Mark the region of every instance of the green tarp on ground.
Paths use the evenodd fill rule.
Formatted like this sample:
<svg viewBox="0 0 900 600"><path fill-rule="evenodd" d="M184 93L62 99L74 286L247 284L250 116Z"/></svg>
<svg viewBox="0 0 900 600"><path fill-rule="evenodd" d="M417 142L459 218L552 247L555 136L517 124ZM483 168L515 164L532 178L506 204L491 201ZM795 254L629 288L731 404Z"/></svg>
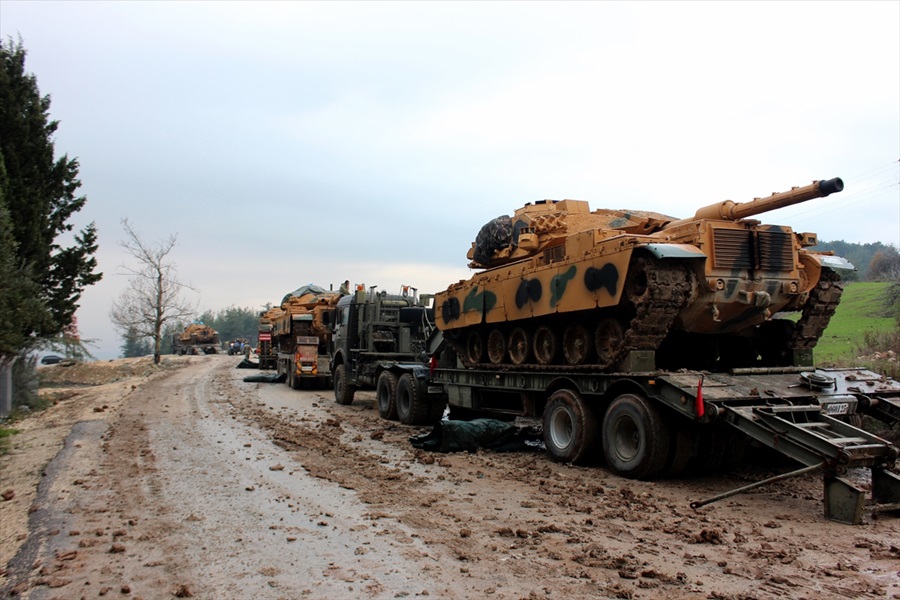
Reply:
<svg viewBox="0 0 900 600"><path fill-rule="evenodd" d="M466 451L474 452L481 448L499 452L510 452L534 450L543 438L533 427L520 427L508 422L492 419L476 419L469 421L448 420L439 422L428 434L409 438L412 445L416 448L431 451L445 453Z"/></svg>
<svg viewBox="0 0 900 600"><path fill-rule="evenodd" d="M243 382L277 383L281 383L284 382L286 378L285 374L278 375L278 374L271 373L267 374L252 375L244 377Z"/></svg>

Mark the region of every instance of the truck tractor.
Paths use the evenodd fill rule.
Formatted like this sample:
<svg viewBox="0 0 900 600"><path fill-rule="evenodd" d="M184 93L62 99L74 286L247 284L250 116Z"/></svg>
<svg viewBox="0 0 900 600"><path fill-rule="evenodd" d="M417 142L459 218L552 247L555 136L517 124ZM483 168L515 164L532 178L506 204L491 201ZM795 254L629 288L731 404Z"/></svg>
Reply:
<svg viewBox="0 0 900 600"><path fill-rule="evenodd" d="M331 340L331 368L336 402L343 405L352 404L357 389L375 389L379 415L384 419L398 420L405 424L424 424L437 422L443 415L445 404L443 386L429 384L430 370L428 359L441 337L434 325L433 307L429 307L432 295L418 296L416 288L403 286L399 294L391 294L361 285L351 294L342 298L336 303Z"/></svg>

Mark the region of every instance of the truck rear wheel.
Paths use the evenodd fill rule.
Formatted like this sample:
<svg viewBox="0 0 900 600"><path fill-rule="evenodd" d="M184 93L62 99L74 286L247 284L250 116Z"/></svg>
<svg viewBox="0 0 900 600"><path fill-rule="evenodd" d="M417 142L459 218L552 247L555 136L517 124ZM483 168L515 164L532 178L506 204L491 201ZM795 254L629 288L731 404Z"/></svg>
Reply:
<svg viewBox="0 0 900 600"><path fill-rule="evenodd" d="M422 394L417 381L412 374L406 373L400 377L397 387L396 403L397 415L401 423L408 425L421 425L427 422L431 412L428 399Z"/></svg>
<svg viewBox="0 0 900 600"><path fill-rule="evenodd" d="M381 418L388 420L395 420L398 418L396 396L397 398L397 376L393 373L389 371L383 371L379 376L376 386L376 395L378 411Z"/></svg>
<svg viewBox="0 0 900 600"><path fill-rule="evenodd" d="M344 405L348 405L352 404L356 388L347 381L346 365L340 364L335 369L333 376L334 383L335 399L338 404Z"/></svg>
<svg viewBox="0 0 900 600"><path fill-rule="evenodd" d="M583 463L594 456L597 446L597 422L594 412L577 392L565 388L552 393L543 414L543 434L545 446L552 459L559 462Z"/></svg>
<svg viewBox="0 0 900 600"><path fill-rule="evenodd" d="M603 445L604 455L608 464L617 474L634 479L649 479L659 475L666 466L669 452L669 429L656 409L646 398L633 394L625 394L615 399L610 405L606 413L603 424Z"/></svg>

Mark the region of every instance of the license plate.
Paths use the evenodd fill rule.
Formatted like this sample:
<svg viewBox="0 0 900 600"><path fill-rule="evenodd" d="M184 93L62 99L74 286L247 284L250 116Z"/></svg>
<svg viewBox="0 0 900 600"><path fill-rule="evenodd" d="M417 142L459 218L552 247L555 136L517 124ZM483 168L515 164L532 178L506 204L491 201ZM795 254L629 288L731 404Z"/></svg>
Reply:
<svg viewBox="0 0 900 600"><path fill-rule="evenodd" d="M831 415L838 415L847 414L849 410L849 403L831 403L825 405L825 410L826 414Z"/></svg>
<svg viewBox="0 0 900 600"><path fill-rule="evenodd" d="M443 393L443 388L442 386L434 385L429 385L427 388L427 392L430 394L439 394Z"/></svg>

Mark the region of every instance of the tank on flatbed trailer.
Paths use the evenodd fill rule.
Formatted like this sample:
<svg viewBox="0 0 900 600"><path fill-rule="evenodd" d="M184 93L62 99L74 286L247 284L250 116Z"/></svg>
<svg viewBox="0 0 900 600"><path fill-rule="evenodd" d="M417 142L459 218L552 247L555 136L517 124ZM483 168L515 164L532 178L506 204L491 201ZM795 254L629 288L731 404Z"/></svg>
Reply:
<svg viewBox="0 0 900 600"><path fill-rule="evenodd" d="M200 323L194 323L187 326L181 334L173 334L172 346L173 354L181 355L212 354L216 354L220 348L220 341L217 332L207 325Z"/></svg>
<svg viewBox="0 0 900 600"><path fill-rule="evenodd" d="M816 236L748 218L760 213L842 191L844 183L836 177L745 203L727 201L700 208L693 217L683 220L644 211L590 210L586 202L573 200L536 202L484 225L469 253L470 267L484 270L436 295L436 323L447 341L430 383L444 386L452 417L541 418L546 448L553 460L578 463L603 455L608 466L622 476L641 479L678 475L691 464L705 470L735 462L750 440L769 446L804 465L802 470L821 469L825 476L825 514L829 519L856 524L861 521L866 493L843 475L851 467L870 467L875 510L900 509L900 477L891 471L900 451L892 444L852 425L865 413L892 425L900 421L900 383L864 370L815 370L811 352L839 302L842 288L835 270L854 268L844 259L807 249L817 243ZM778 317L783 311L800 313L796 322Z"/></svg>
<svg viewBox="0 0 900 600"><path fill-rule="evenodd" d="M418 296L416 288L403 286L400 293L395 295L377 291L374 285L367 291L361 284L352 295L345 296L337 302L333 325L331 360L336 402L346 405L352 404L356 389L375 388L379 414L382 418L400 421L405 424L423 424L439 421L444 411L445 403L442 386L430 384L430 345L439 333L435 328L433 309L429 306L431 295Z"/></svg>
<svg viewBox="0 0 900 600"><path fill-rule="evenodd" d="M285 374L286 383L294 389L299 389L305 386L328 387L331 383L328 348L331 336L331 317L340 293L309 284L285 295L279 307L271 309L267 314L272 324L272 335L276 356L276 367L278 374Z"/></svg>

